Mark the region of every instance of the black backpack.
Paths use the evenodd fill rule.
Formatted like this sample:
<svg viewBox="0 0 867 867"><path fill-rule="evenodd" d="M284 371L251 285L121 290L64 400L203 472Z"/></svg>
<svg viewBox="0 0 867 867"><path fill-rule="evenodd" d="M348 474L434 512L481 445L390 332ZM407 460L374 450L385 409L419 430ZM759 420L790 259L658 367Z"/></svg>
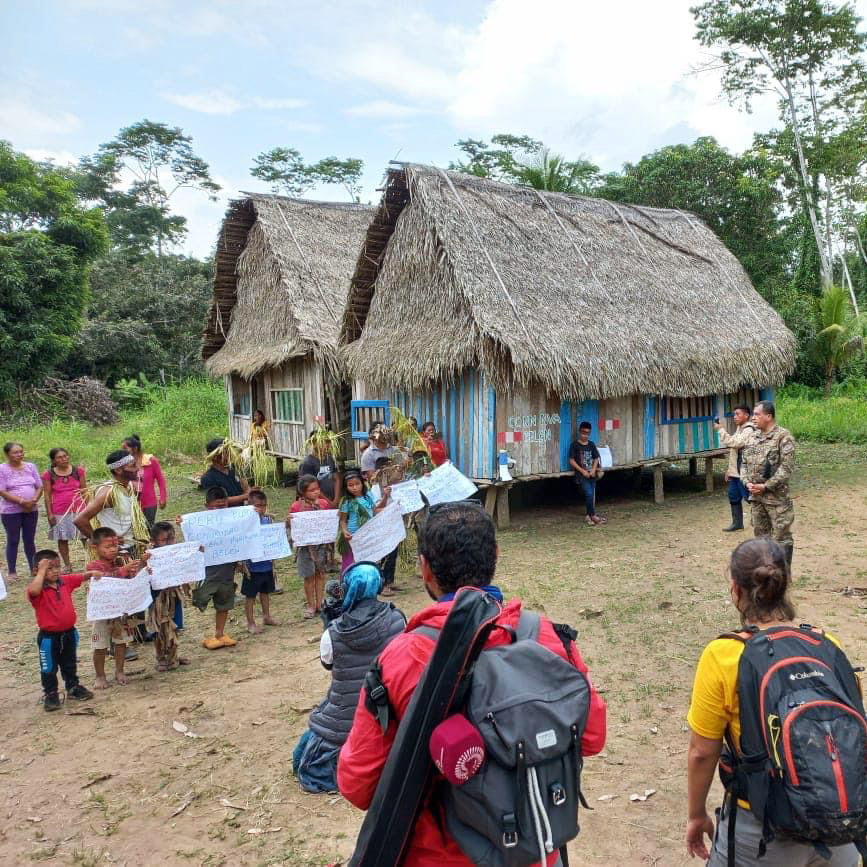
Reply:
<svg viewBox="0 0 867 867"><path fill-rule="evenodd" d="M735 830L738 798L746 800L763 830L758 856L762 856L776 833L813 846L822 857L831 858L830 847L854 843L863 857L867 855L867 724L858 678L844 653L819 630L802 623L799 628L782 626L760 631L756 627L723 636L745 643L738 670L738 696L741 727L740 752L736 751L730 731L726 733L727 748L720 761L720 776L729 796L728 865L735 866Z"/></svg>
<svg viewBox="0 0 867 867"><path fill-rule="evenodd" d="M591 692L587 677L567 661L538 642L540 618L537 613L522 610L516 630L501 626L512 634L512 642L483 649L472 670L463 703L465 715L480 732L485 743L486 757L478 772L460 787L443 780L436 793L445 827L465 855L480 867L517 867L546 862L547 856L559 850L564 864L568 864L565 844L579 834L578 803L588 807L580 786L582 766L581 741L589 716ZM559 623L554 627L571 659L571 642L576 633ZM437 639L439 630L424 625L413 630Z"/></svg>

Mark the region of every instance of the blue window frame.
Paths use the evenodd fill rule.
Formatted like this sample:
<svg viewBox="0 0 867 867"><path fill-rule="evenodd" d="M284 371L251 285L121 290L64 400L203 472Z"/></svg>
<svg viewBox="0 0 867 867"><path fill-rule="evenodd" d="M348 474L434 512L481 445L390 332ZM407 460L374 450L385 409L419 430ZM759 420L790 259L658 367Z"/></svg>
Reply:
<svg viewBox="0 0 867 867"><path fill-rule="evenodd" d="M738 391L725 394L725 417L732 417L734 408L740 404L749 405L752 409L761 398L761 389L753 386L742 386Z"/></svg>
<svg viewBox="0 0 867 867"><path fill-rule="evenodd" d="M690 422L699 422L712 420L717 414L717 403L715 394L702 396L679 397L663 396L660 400L660 424L678 424Z"/></svg>
<svg viewBox="0 0 867 867"><path fill-rule="evenodd" d="M378 421L383 421L386 425L390 424L390 403L386 400L352 400L351 405L352 440L367 440L370 426Z"/></svg>

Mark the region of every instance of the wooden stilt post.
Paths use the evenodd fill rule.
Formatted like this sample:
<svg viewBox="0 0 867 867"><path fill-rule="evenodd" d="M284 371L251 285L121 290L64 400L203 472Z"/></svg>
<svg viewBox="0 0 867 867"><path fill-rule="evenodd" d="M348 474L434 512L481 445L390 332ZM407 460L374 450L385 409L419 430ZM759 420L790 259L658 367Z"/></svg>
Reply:
<svg viewBox="0 0 867 867"><path fill-rule="evenodd" d="M714 479L713 458L708 456L705 460L705 476L706 490L710 492L714 491Z"/></svg>
<svg viewBox="0 0 867 867"><path fill-rule="evenodd" d="M281 484L284 474L284 460L282 456L275 456L276 474L278 484Z"/></svg>
<svg viewBox="0 0 867 867"><path fill-rule="evenodd" d="M505 486L496 487L496 524L498 529L508 529L510 525L509 492L509 487Z"/></svg>
<svg viewBox="0 0 867 867"><path fill-rule="evenodd" d="M697 458L694 457L689 459L689 475L694 478L697 474Z"/></svg>
<svg viewBox="0 0 867 867"><path fill-rule="evenodd" d="M494 485L490 485L487 489L485 496L485 510L489 516L494 517L497 497L497 487Z"/></svg>
<svg viewBox="0 0 867 867"><path fill-rule="evenodd" d="M654 483L654 499L655 503L660 504L664 502L663 469L662 465L657 465L653 467Z"/></svg>

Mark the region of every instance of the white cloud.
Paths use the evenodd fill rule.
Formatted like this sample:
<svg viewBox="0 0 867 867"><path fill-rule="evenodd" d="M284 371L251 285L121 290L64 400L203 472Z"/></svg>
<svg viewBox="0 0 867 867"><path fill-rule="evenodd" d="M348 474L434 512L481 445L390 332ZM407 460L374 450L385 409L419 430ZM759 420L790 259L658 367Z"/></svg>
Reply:
<svg viewBox="0 0 867 867"><path fill-rule="evenodd" d="M411 117L423 113L423 109L414 106L394 102L387 100L376 100L353 106L345 110L346 115L354 117L385 119L399 119Z"/></svg>
<svg viewBox="0 0 867 867"><path fill-rule="evenodd" d="M291 110L298 109L308 106L308 100L293 98L265 98L257 97L252 100L252 104L257 108L265 110Z"/></svg>
<svg viewBox="0 0 867 867"><path fill-rule="evenodd" d="M81 127L81 122L77 115L68 111L55 111L37 108L34 100L26 100L21 97L0 97L0 134L19 146L39 146L49 137L67 134ZM0 90L10 90L17 89L20 94L21 87L6 83Z"/></svg>
<svg viewBox="0 0 867 867"><path fill-rule="evenodd" d="M234 97L218 89L213 89L209 91L183 94L171 93L162 94L165 99L181 107L194 112L216 115L232 115L242 107L242 103Z"/></svg>

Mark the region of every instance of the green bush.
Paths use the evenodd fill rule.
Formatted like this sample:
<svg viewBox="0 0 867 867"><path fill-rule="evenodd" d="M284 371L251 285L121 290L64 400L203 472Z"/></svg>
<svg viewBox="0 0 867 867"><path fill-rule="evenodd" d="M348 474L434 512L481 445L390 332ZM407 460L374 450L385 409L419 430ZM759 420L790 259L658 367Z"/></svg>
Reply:
<svg viewBox="0 0 867 867"><path fill-rule="evenodd" d="M95 480L104 475L104 463L107 453L119 448L123 437L136 433L141 437L144 449L164 460L187 456L197 459L204 456L205 443L213 436L227 435L226 395L221 383L199 377L160 389L142 409L122 411L118 424L105 427L96 427L73 421L57 419L48 424L10 428L2 431L0 439L20 441L24 445L27 457L42 469L48 466L48 449L58 446L68 449L74 462L86 465Z"/></svg>
<svg viewBox="0 0 867 867"><path fill-rule="evenodd" d="M820 442L867 443L867 380L858 378L847 380L834 386L830 397L825 400L820 389L797 384L787 385L777 393L777 413L780 424L790 430L796 439Z"/></svg>

